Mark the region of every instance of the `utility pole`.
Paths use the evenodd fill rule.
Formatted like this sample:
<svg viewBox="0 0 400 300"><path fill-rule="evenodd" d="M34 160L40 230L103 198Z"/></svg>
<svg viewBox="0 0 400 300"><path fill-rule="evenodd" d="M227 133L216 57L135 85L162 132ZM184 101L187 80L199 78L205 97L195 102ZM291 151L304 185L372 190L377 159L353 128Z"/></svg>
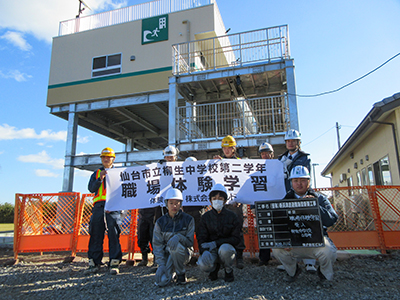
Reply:
<svg viewBox="0 0 400 300"><path fill-rule="evenodd" d="M340 140L339 130L341 127L337 121L336 123L337 139L338 145L338 149L339 151L341 147Z"/></svg>
<svg viewBox="0 0 400 300"><path fill-rule="evenodd" d="M315 170L315 166L317 166L320 164L316 163L312 163L313 172L314 184L314 188L316 188L316 179Z"/></svg>
<svg viewBox="0 0 400 300"><path fill-rule="evenodd" d="M90 10L92 9L82 0L78 0L79 2L79 6L78 15L76 15L76 18L79 18L81 14L85 9L86 8L88 8ZM86 6L84 7L82 7L82 6L83 3L83 6Z"/></svg>

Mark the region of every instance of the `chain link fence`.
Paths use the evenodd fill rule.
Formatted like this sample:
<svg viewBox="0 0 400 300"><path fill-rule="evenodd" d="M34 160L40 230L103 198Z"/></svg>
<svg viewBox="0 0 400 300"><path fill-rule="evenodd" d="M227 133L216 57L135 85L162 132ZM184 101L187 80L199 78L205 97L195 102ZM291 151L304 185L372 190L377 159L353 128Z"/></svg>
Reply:
<svg viewBox="0 0 400 300"><path fill-rule="evenodd" d="M92 205L92 194L68 193L61 193L57 194L16 194L14 223L16 229L14 233L14 254L16 259L18 253L29 252L70 251L73 256L78 252L87 252L89 236L89 227ZM367 186L362 187L323 188L315 190L326 195L339 216L337 223L328 229L329 235L339 249L376 249L384 252L391 249L400 249L400 186ZM138 214L136 209L129 211L122 223L121 244L123 252L128 253L128 259L133 259L134 253L140 252L137 243L137 224ZM247 251L253 256L259 250L255 219L250 205L242 205L244 216L243 230ZM104 251L108 251L107 237L104 243Z"/></svg>

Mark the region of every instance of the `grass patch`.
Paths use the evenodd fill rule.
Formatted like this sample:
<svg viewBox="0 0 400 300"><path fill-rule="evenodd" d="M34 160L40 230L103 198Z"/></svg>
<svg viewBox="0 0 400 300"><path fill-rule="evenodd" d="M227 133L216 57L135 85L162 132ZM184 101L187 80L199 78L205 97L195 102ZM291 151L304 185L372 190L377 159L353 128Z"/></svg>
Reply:
<svg viewBox="0 0 400 300"><path fill-rule="evenodd" d="M14 230L14 224L12 223L0 223L0 232L3 231L10 231Z"/></svg>

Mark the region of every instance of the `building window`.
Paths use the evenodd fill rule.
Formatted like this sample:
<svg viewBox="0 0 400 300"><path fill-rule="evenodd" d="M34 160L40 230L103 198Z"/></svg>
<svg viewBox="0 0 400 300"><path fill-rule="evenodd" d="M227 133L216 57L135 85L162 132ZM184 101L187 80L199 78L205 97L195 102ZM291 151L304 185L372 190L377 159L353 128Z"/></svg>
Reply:
<svg viewBox="0 0 400 300"><path fill-rule="evenodd" d="M372 165L368 165L367 167L368 173L368 177L369 185L375 185L373 170L373 169Z"/></svg>
<svg viewBox="0 0 400 300"><path fill-rule="evenodd" d="M98 57L94 57L93 59L92 68L92 77L98 77L112 75L121 73L121 67L122 55L121 53L119 54L115 54Z"/></svg>
<svg viewBox="0 0 400 300"><path fill-rule="evenodd" d="M366 168L363 168L361 171L361 185L368 185L367 172Z"/></svg>
<svg viewBox="0 0 400 300"><path fill-rule="evenodd" d="M348 187L352 187L353 185L353 180L351 175L347 180L347 185ZM352 196L353 195L353 191L354 190L350 189L348 191L349 196Z"/></svg>
<svg viewBox="0 0 400 300"><path fill-rule="evenodd" d="M389 160L388 156L386 156L380 160L380 173L383 186L384 185L391 185L392 183L390 169Z"/></svg>
<svg viewBox="0 0 400 300"><path fill-rule="evenodd" d="M373 168L374 172L376 185L391 185L392 183L390 171L390 166L388 156L386 156L381 159L373 164Z"/></svg>
<svg viewBox="0 0 400 300"><path fill-rule="evenodd" d="M361 178L361 174L359 170L356 174L357 180L357 186L361 186L362 184Z"/></svg>

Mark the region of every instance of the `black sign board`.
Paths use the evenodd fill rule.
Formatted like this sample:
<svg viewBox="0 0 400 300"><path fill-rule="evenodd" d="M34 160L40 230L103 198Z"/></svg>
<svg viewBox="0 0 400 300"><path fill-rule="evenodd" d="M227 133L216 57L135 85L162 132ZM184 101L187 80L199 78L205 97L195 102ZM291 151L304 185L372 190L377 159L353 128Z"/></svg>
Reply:
<svg viewBox="0 0 400 300"><path fill-rule="evenodd" d="M323 234L319 208L318 199L314 198L302 198L298 199L288 199L272 201L265 201L255 202L259 245L259 249L268 248L280 248L303 247L320 247L324 246Z"/></svg>

